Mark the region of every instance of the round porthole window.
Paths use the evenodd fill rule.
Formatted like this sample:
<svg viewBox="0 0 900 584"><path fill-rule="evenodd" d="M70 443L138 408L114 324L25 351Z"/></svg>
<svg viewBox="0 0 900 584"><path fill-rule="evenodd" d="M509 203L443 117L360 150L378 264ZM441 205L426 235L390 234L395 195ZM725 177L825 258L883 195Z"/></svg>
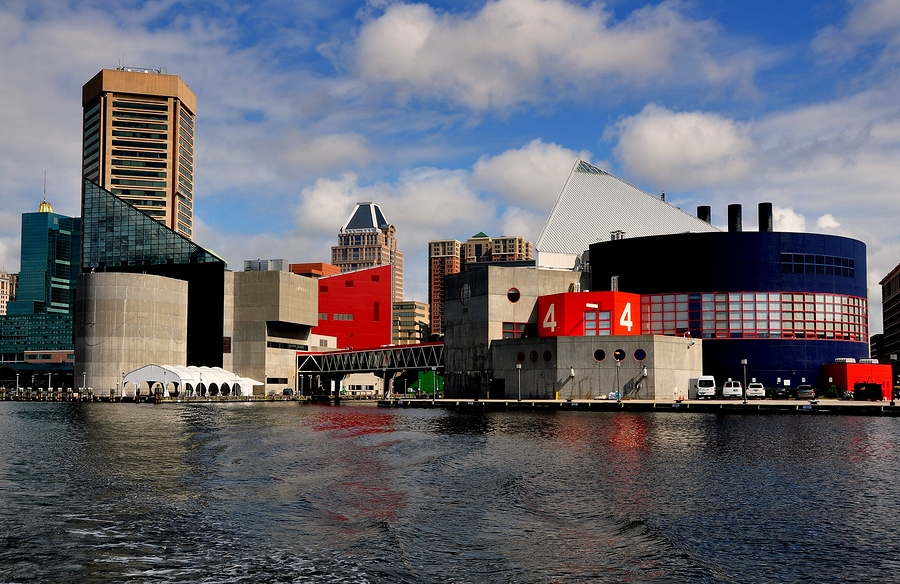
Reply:
<svg viewBox="0 0 900 584"><path fill-rule="evenodd" d="M520 351L520 352L517 353L517 362L519 363L523 363L525 360L525 353Z"/></svg>
<svg viewBox="0 0 900 584"><path fill-rule="evenodd" d="M537 351L532 351L530 354L530 360L533 362L537 362L538 358L538 354Z"/></svg>
<svg viewBox="0 0 900 584"><path fill-rule="evenodd" d="M521 297L520 291L516 288L510 288L507 293L507 297L510 302L515 303L519 301Z"/></svg>
<svg viewBox="0 0 900 584"><path fill-rule="evenodd" d="M626 354L624 350L622 349L616 349L614 352L613 356L616 361L620 361L624 360Z"/></svg>
<svg viewBox="0 0 900 584"><path fill-rule="evenodd" d="M606 355L605 351L601 349L596 349L593 354L594 359L597 361L602 361L605 359Z"/></svg>
<svg viewBox="0 0 900 584"><path fill-rule="evenodd" d="M543 360L546 362L550 362L552 359L552 352L546 349L543 353Z"/></svg>
<svg viewBox="0 0 900 584"><path fill-rule="evenodd" d="M471 288L468 283L464 283L461 288L459 296L461 301L463 305L467 305L471 297Z"/></svg>
<svg viewBox="0 0 900 584"><path fill-rule="evenodd" d="M642 361L646 359L647 355L646 351L642 349L637 349L634 353L634 359L638 361Z"/></svg>

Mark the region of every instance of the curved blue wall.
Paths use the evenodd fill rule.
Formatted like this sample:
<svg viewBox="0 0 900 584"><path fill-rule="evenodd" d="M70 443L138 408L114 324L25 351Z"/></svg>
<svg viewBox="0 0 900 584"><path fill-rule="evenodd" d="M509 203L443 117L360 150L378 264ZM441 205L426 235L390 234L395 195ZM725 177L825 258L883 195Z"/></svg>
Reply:
<svg viewBox="0 0 900 584"><path fill-rule="evenodd" d="M612 276L618 276L618 290L640 294L728 292L794 292L836 294L867 298L866 247L861 241L832 235L772 232L720 232L716 233L689 233L617 240L593 244L590 248L592 290L608 290ZM866 358L869 354L867 340L802 339L782 338L740 338L708 339L704 340L704 373L716 376L719 384L727 378L743 380L742 358L748 361L747 376L771 386L788 378L795 387L804 377L807 383L816 383L821 366L839 357ZM700 331L692 331L692 336L701 336Z"/></svg>

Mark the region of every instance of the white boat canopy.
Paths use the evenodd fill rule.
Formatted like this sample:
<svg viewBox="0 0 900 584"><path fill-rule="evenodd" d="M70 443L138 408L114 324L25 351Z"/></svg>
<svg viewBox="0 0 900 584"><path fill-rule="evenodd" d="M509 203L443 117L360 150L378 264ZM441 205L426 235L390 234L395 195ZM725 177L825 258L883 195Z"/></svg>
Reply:
<svg viewBox="0 0 900 584"><path fill-rule="evenodd" d="M253 394L253 385L262 385L261 382L248 378L241 377L236 374L217 367L176 366L150 364L130 372L123 378L123 394L134 396L142 394L151 395L161 389L163 397L192 396L196 397L215 396L249 396Z"/></svg>

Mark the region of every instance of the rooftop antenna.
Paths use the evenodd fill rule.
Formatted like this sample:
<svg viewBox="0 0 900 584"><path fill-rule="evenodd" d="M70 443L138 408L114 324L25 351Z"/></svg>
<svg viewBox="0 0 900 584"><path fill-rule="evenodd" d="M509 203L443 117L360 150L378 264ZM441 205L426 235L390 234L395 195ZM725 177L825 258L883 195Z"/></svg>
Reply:
<svg viewBox="0 0 900 584"><path fill-rule="evenodd" d="M43 194L43 201L46 202L46 192L47 176L47 172L45 169L44 173Z"/></svg>

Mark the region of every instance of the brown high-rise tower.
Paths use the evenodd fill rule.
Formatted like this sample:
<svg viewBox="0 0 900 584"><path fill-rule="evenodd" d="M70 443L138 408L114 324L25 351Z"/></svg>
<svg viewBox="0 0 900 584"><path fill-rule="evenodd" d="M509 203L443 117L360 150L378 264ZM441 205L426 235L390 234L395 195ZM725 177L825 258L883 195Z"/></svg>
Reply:
<svg viewBox="0 0 900 584"><path fill-rule="evenodd" d="M124 67L116 70L104 69L83 86L83 175L180 234L191 239L193 223L193 182L195 95L178 76L163 74L160 70Z"/></svg>

